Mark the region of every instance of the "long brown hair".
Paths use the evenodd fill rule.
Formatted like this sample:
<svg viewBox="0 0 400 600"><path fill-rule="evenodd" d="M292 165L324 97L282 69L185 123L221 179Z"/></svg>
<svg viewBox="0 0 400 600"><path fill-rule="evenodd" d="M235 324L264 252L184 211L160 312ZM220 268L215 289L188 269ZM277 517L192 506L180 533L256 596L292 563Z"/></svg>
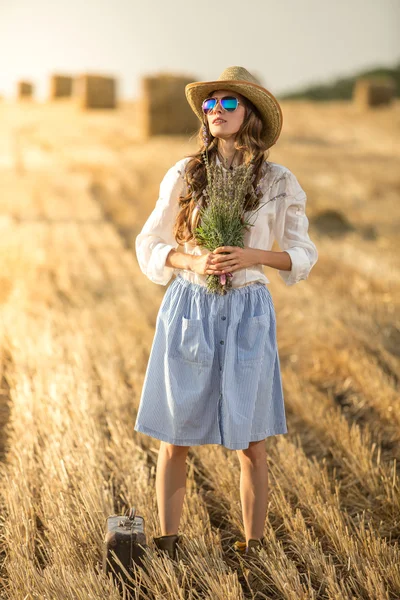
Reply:
<svg viewBox="0 0 400 600"><path fill-rule="evenodd" d="M194 239L193 231L198 225L200 216L198 213L193 220L193 212L207 185L207 178L206 169L202 155L206 148L203 139L203 126L205 125L209 142L207 149L210 162L215 161L218 147L218 139L211 134L206 116L196 135L198 139L200 148L195 154L186 155L186 158L191 158L186 165L185 176L187 195L179 197L179 205L180 209L177 216L173 232L177 243L181 245ZM244 211L252 210L257 207L262 193L257 192L257 186L263 174L263 166L270 152L261 137L263 124L258 110L246 97L242 96L245 109L245 116L241 126L236 135L234 145L235 149L243 153L243 163L249 164L253 160L255 177L252 185L258 197L257 203L250 201L250 193L245 196ZM208 96L212 95L212 91Z"/></svg>

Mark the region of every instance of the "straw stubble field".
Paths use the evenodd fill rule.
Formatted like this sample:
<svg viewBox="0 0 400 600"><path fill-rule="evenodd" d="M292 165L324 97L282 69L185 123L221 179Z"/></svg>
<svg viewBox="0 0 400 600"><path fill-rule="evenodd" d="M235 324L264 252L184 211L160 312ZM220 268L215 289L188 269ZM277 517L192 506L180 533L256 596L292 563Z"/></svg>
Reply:
<svg viewBox="0 0 400 600"><path fill-rule="evenodd" d="M126 104L116 110L81 113L63 101L47 105L3 103L0 107L0 295L1 597L13 600L115 598L120 597L100 569L105 517L135 504L145 518L148 540L159 533L154 481L158 441L132 431L158 309L166 288L150 283L138 268L133 241L157 199L159 183L169 167L196 147L190 138L158 136L143 142L137 134L134 106ZM289 434L267 439L270 498L265 534L268 543L250 567L230 550L235 539L243 539L239 486L240 470L236 453L212 444L189 450L187 488L181 524L184 542L179 565L152 555L150 577L144 577L148 598L236 600L240 598L313 599L395 599L400 597L399 393L400 355L398 219L400 105L364 114L345 104L282 103L285 119L282 137L268 158L291 168L307 192L310 233L318 248L320 257L308 280L287 288L273 269L267 269L275 307Z"/></svg>

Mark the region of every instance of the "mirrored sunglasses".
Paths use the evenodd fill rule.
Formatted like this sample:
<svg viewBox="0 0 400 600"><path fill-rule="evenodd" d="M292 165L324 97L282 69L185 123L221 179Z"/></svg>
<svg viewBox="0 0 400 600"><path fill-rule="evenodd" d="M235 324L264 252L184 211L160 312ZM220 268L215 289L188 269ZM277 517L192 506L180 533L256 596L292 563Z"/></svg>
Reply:
<svg viewBox="0 0 400 600"><path fill-rule="evenodd" d="M239 104L241 104L237 98L229 96L223 96L219 101L221 106L224 110L229 112L233 112L237 109ZM206 114L210 113L216 106L218 102L217 98L208 98L203 101L202 105L202 109L205 115Z"/></svg>

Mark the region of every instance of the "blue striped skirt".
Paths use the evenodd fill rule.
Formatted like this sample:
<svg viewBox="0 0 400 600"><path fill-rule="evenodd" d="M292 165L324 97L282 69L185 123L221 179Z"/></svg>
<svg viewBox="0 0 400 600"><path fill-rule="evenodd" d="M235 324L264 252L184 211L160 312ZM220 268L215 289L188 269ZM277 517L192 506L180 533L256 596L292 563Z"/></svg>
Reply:
<svg viewBox="0 0 400 600"><path fill-rule="evenodd" d="M276 336L276 319L271 293L264 283L259 282L233 289L223 296L207 292L205 287L191 282L178 274L166 290L157 317L154 336L146 371L134 430L176 445L220 444L229 449L247 449L250 441L258 441L272 435L287 433L284 401Z"/></svg>

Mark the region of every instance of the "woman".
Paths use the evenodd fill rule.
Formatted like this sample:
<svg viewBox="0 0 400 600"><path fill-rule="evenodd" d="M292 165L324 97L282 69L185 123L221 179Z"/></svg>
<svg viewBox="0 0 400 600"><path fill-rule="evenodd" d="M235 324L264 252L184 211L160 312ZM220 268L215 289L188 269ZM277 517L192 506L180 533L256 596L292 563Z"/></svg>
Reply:
<svg viewBox="0 0 400 600"><path fill-rule="evenodd" d="M282 126L282 112L276 99L243 67L229 67L216 81L191 83L185 87L186 98L202 124L199 132L200 148L197 153L178 161L166 174L160 186L160 198L136 240L136 253L141 270L153 282L166 286L175 275L163 298L157 318L155 334L145 377L135 430L161 440L157 466L156 488L162 535L154 539L157 547L176 558L176 545L179 540L178 530L185 493L187 452L191 445L218 444L237 450L241 467L240 489L246 542L236 542L236 549L245 553L262 542L268 499L268 473L266 457L265 437L287 433L276 333L275 311L263 265L277 269L286 286L307 278L318 257L317 249L308 234L308 220L305 213L306 195L291 171L283 166L266 160L267 151L278 139ZM262 205L253 224L245 234L245 247L222 246L212 252L195 244L193 234L199 218L198 208L207 183L205 167L201 157L205 148L210 159L228 170L253 159L255 167L253 186ZM206 292L207 275L232 273L232 289L225 295ZM275 236L283 252L270 252ZM245 203L246 212L256 208ZM178 245L184 245L184 252L176 251Z"/></svg>

